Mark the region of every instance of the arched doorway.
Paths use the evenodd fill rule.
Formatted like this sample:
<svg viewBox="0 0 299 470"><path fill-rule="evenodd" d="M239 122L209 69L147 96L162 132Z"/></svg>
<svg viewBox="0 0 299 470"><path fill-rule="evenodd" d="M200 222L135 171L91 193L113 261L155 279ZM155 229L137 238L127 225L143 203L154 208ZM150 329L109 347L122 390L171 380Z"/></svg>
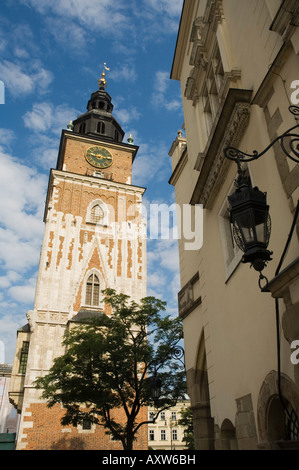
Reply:
<svg viewBox="0 0 299 470"><path fill-rule="evenodd" d="M298 419L299 399L298 390L296 386L290 378L284 375L281 376L281 396L279 396L277 386L277 372L273 371L267 375L261 388L258 400L258 421L259 433L262 447L268 449L278 449L299 448L299 423Z"/></svg>

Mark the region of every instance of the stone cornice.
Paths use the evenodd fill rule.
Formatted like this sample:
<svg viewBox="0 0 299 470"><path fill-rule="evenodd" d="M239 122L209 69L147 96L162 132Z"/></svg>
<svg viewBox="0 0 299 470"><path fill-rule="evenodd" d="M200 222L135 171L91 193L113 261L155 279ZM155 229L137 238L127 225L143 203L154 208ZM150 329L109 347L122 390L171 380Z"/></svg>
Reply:
<svg viewBox="0 0 299 470"><path fill-rule="evenodd" d="M281 5L269 29L276 32L281 35L285 43L289 40L293 33L299 25L299 9L298 0L284 0Z"/></svg>
<svg viewBox="0 0 299 470"><path fill-rule="evenodd" d="M185 148L168 182L171 185L175 186L175 185L185 166L188 160L187 146Z"/></svg>
<svg viewBox="0 0 299 470"><path fill-rule="evenodd" d="M185 55L185 50L187 46L189 39L189 33L192 23L193 14L196 2L193 0L184 0L177 39L173 61L172 66L170 77L175 80L180 80L183 63Z"/></svg>

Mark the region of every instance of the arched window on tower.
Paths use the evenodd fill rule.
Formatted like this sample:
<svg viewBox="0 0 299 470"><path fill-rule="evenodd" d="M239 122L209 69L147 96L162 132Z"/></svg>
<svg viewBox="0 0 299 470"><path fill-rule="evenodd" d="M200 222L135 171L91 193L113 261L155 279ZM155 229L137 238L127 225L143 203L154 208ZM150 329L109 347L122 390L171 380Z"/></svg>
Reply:
<svg viewBox="0 0 299 470"><path fill-rule="evenodd" d="M95 204L91 209L90 214L90 222L93 223L98 223L104 216L104 212L102 208L99 204Z"/></svg>
<svg viewBox="0 0 299 470"><path fill-rule="evenodd" d="M103 134L105 134L105 123L101 121L99 121L97 125L97 132Z"/></svg>
<svg viewBox="0 0 299 470"><path fill-rule="evenodd" d="M100 284L98 276L95 274L91 274L88 278L86 284L86 292L85 301L86 305L94 306L98 306L99 304L99 300Z"/></svg>
<svg viewBox="0 0 299 470"><path fill-rule="evenodd" d="M84 134L85 132L86 127L86 123L83 123L80 125L79 132L80 133Z"/></svg>

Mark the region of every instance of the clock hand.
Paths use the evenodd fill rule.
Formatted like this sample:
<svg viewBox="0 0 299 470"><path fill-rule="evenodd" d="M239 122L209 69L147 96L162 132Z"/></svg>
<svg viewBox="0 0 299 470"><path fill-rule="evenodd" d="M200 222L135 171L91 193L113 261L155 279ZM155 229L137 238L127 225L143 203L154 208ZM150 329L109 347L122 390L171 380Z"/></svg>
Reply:
<svg viewBox="0 0 299 470"><path fill-rule="evenodd" d="M113 158L109 156L107 156L103 157L105 156L101 156L99 155L94 153L90 153L91 156L98 158L100 157L110 160Z"/></svg>

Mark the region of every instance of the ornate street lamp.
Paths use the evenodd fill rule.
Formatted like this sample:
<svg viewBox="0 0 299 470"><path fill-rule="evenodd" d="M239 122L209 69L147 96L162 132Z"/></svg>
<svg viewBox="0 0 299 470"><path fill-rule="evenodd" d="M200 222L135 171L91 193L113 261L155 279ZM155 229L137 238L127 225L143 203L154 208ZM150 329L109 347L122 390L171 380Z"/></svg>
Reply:
<svg viewBox="0 0 299 470"><path fill-rule="evenodd" d="M155 404L156 404L159 399L161 395L161 390L162 382L160 378L158 377L157 372L155 369L154 374L154 375L153 375L150 380L150 394Z"/></svg>
<svg viewBox="0 0 299 470"><path fill-rule="evenodd" d="M236 191L228 198L230 205L230 221L232 225L233 236L237 245L244 253L242 262L251 264L256 270L260 272L265 268L267 261L271 260L271 252L267 249L270 237L271 229L271 221L269 213L269 207L266 201L266 194L261 191L256 187L252 188L249 183L249 179L245 177L242 170L239 168L239 176L236 183L237 187Z"/></svg>
<svg viewBox="0 0 299 470"><path fill-rule="evenodd" d="M249 262L260 274L260 279L265 277L260 273L265 267L268 261L270 261L272 252L267 249L270 237L271 229L271 221L269 213L269 207L266 200L266 193L260 191L257 187L253 188L250 185L249 178L246 177L242 168L241 163L256 160L265 154L276 142L280 142L281 147L286 156L297 163L299 163L299 134L293 133L294 129L299 128L298 122L297 124L275 139L265 150L260 153L254 150L253 154L248 154L233 147L229 147L224 150L225 157L236 162L238 166L238 177L235 183L237 187L236 191L228 198L230 206L230 219L232 226L233 237L237 245L244 253L242 260L245 263ZM299 107L290 105L289 109L297 121L299 114Z"/></svg>

